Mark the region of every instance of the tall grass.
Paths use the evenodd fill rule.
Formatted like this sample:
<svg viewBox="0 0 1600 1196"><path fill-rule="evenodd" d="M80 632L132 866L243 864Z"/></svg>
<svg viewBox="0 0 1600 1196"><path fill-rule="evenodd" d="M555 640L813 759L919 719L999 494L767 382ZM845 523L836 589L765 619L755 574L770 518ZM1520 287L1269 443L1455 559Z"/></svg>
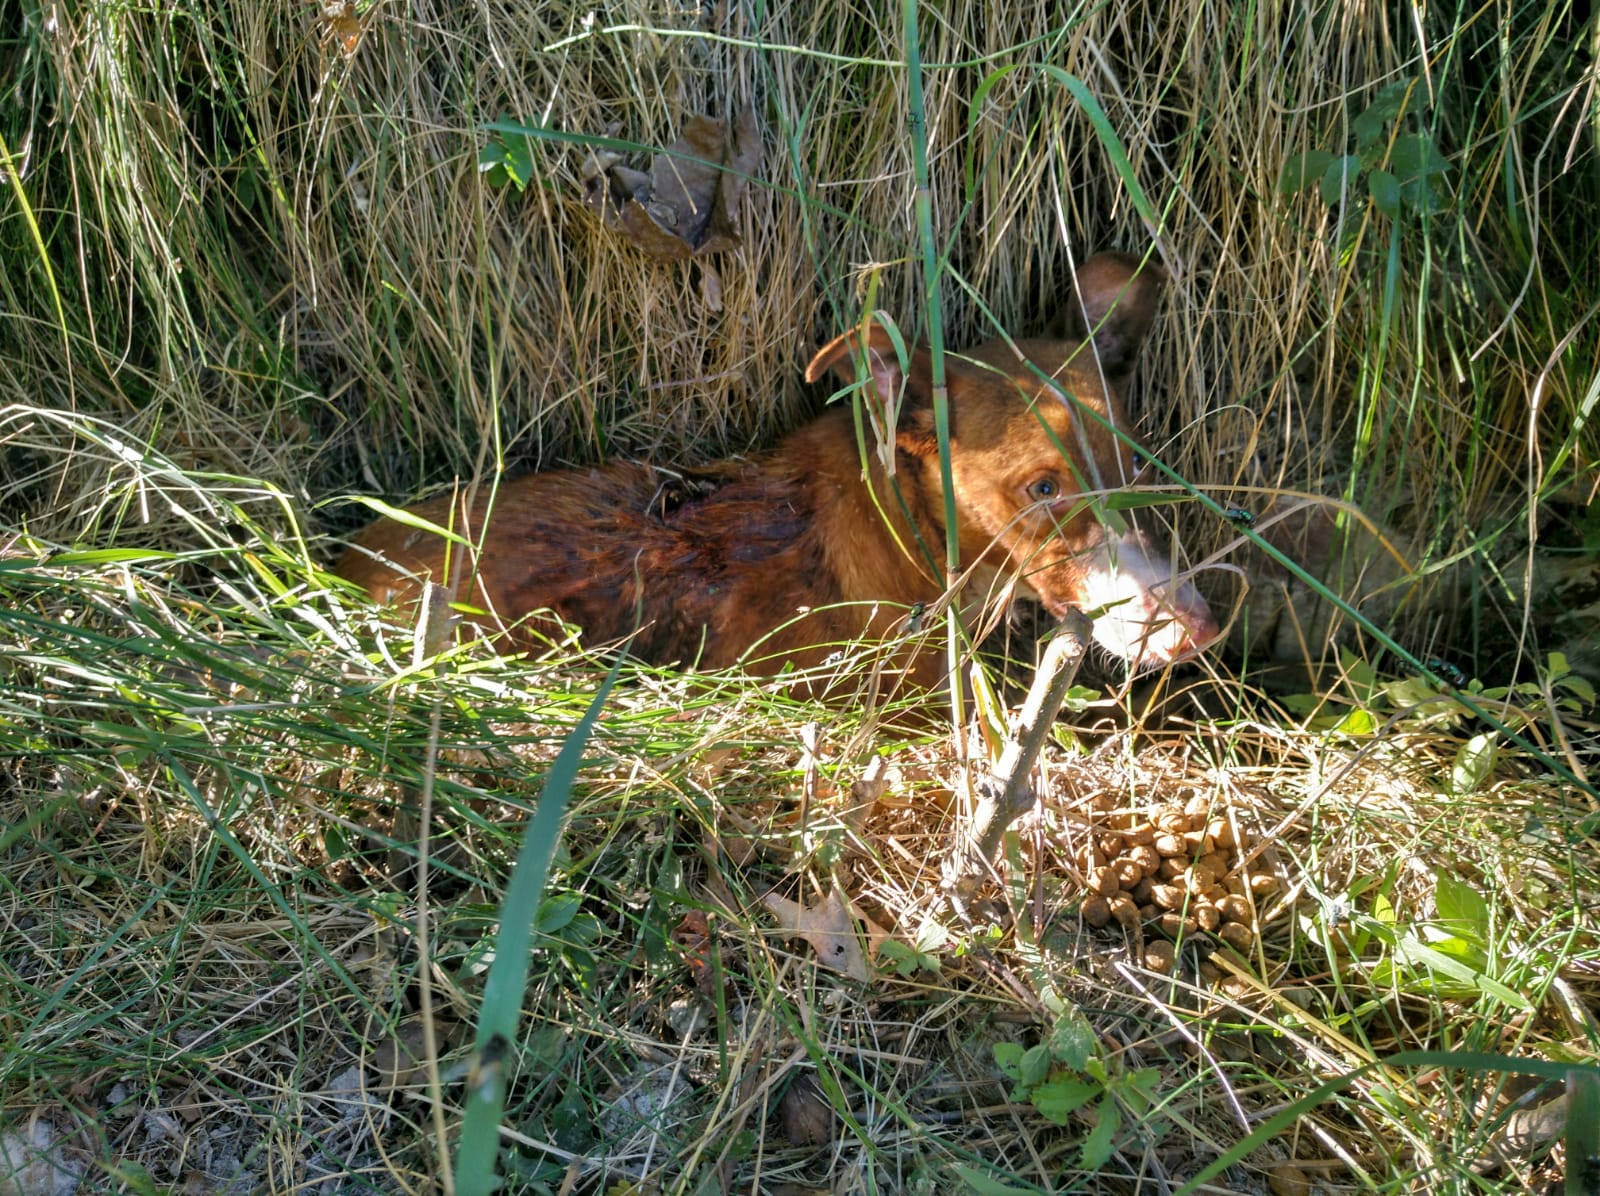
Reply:
<svg viewBox="0 0 1600 1196"><path fill-rule="evenodd" d="M1567 4L1426 9L944 4L919 7L922 96L913 103L900 5L264 5L202 0L139 8L89 1L0 11L0 824L1 1159L18 1166L25 1141L57 1167L119 1190L422 1190L447 1183L475 1022L509 868L547 771L605 670L569 647L511 662L464 644L432 657L320 570L369 495L398 502L455 478L623 455L690 460L752 450L816 409L798 367L869 303L953 347L1052 327L1075 262L1099 247L1152 251L1172 281L1133 399L1140 440L1183 478L1258 520L1288 493L1345 501L1422 570L1420 584L1368 610L1415 657L1461 668L1479 706L1544 753L1528 754L1437 687L1353 646L1310 693L1268 696L1213 664L1229 715L1178 733L1101 704L1049 763L1047 812L1007 844L1004 879L963 922L940 896L937 862L957 837L964 788L942 742L899 738L752 683L629 671L601 715L541 910L499 1142L508 1190L961 1190L1176 1187L1225 1158L1229 1183L1517 1191L1564 1175L1563 1127L1519 1139L1520 1108L1551 1109L1530 1058L1571 1066L1571 1107L1584 1109L1594 1051L1593 715L1600 378L1600 139L1594 18ZM1130 946L1080 928L1081 843L1108 811L1202 794L1267 833L1284 892L1225 982L1150 974ZM765 149L732 253L659 263L604 227L581 199L603 139L667 147L693 114L731 116L751 104ZM915 953L863 991L819 973L760 912L770 889L810 907L835 888ZM1120 1124L1062 1115L1000 1080L994 1046L1069 1038L1083 1008ZM1254 568L1233 522L1189 504L1174 509L1183 556ZM528 125L529 186L494 186L479 164L493 122ZM1285 166L1313 153L1355 159L1334 183L1295 189ZM1220 611L1239 601L1239 575L1222 567L1201 577ZM1405 154L1422 146L1443 166L1406 190ZM1287 1109L1294 1131L1262 1143L1250 1133ZM875 749L893 764L888 786L861 777ZM1130 1084L1160 1067L1151 1104Z"/></svg>

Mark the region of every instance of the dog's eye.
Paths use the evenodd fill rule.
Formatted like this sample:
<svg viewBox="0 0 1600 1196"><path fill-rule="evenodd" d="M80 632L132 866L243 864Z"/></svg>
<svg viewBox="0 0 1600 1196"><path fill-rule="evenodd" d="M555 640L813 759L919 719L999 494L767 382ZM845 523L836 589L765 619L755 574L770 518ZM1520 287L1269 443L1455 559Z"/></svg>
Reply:
<svg viewBox="0 0 1600 1196"><path fill-rule="evenodd" d="M1034 502L1048 502L1060 497L1062 491L1059 482L1054 476L1046 475L1035 480L1026 487L1026 492L1030 500Z"/></svg>

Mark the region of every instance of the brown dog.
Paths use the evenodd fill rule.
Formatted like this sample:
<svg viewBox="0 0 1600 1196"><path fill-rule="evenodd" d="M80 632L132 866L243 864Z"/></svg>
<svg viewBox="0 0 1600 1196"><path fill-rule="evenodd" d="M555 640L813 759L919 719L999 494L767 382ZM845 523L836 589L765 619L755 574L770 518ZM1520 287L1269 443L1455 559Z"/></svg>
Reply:
<svg viewBox="0 0 1600 1196"><path fill-rule="evenodd" d="M483 496L469 507L446 496L413 508L414 516L454 532L475 547L390 520L365 530L335 568L381 602L416 599L427 578L458 591L459 608L483 627L508 630L514 648L558 631L547 611L581 628L588 643L624 642L641 660L719 668L740 663L756 673L821 664L842 642L903 633L911 610L941 598L945 514L926 349L915 351L904 375L888 336L874 324L863 350L854 332L832 341L809 363L808 382L830 372L856 382L857 359L865 361L864 398L881 414L899 404L891 475L869 446L864 471L851 411L841 406L796 431L768 455L683 476L632 463L532 474L502 486L491 510ZM1111 535L1080 497L1125 486L1135 475L1130 451L1100 421L1127 428L1120 397L1160 295L1159 273L1122 254L1101 254L1083 264L1070 323L1076 339L988 343L963 356L947 357L951 467L962 567L982 582L1014 577L1056 617L1074 608L1092 616L1096 641L1137 669L1170 662L1212 642L1218 631L1207 605L1139 531ZM924 685L939 682L943 654L926 651L904 665ZM1099 419L1087 417L1042 379L1047 377Z"/></svg>

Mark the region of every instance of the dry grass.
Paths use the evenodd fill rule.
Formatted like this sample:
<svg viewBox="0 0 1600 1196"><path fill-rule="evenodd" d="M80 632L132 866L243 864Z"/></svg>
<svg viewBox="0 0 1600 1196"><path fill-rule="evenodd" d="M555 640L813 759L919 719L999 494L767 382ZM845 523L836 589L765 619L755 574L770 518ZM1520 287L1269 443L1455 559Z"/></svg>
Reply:
<svg viewBox="0 0 1600 1196"><path fill-rule="evenodd" d="M1512 1134L1563 1074L1580 1111L1596 1052L1595 716L1548 652L1595 676L1597 184L1593 24L1559 7L1422 18L1354 8L946 6L922 12L925 108L911 119L898 12L885 5L357 5L359 25L303 7L198 1L143 9L90 4L0 15L0 135L10 159L0 231L0 1162L44 1159L0 1192L441 1191L473 1071L468 1051L509 868L549 763L599 684L600 669L571 650L511 663L464 648L434 661L327 582L328 539L366 517L344 494L404 499L453 478L624 454L701 460L764 444L815 408L797 378L808 353L873 302L914 330L926 305L913 213L912 137L927 135L948 344L1049 327L1075 260L1100 247L1151 249L1173 280L1135 398L1141 440L1220 504L1262 514L1283 490L1346 500L1427 573L1420 587L1370 610L1406 651L1466 669L1485 718L1365 647L1284 694L1213 660L1165 724L1117 686L1047 757L1042 811L1019 825L993 884L957 908L939 882L966 811L968 776L944 737L896 732L744 682L630 673L605 709L548 887L502 1127L510 1192L1171 1191L1221 1159L1223 1191L1526 1191L1559 1181L1576 1138ZM1252 948L1210 981L1198 941L1162 976L1121 936L1082 927L1083 840L1118 812L1200 795L1269 841L1259 866L1278 879ZM740 211L740 249L688 263L649 260L581 204L588 146L534 136L527 189L488 186L478 160L496 118L665 147L693 114L731 115L752 104L764 131L764 164ZM1358 191L1343 206L1277 189L1293 154L1359 148L1356 119L1388 83L1416 81L1396 135L1426 134L1450 160L1442 210L1385 216ZM896 940L867 986L837 979L762 906L769 891L812 907L835 886ZM1091 1026L1087 1055L1054 1056L1049 1083L1089 1083L1095 1100L1052 1125L1046 1096L1002 1077L994 1050L1067 1038ZM1186 556L1256 567L1236 527L1191 503L1175 516ZM1159 224L1147 224L1094 123L1044 64L1072 73L1096 95ZM1220 610L1237 603L1238 574L1205 576ZM857 787L875 752L892 766L886 788Z"/></svg>

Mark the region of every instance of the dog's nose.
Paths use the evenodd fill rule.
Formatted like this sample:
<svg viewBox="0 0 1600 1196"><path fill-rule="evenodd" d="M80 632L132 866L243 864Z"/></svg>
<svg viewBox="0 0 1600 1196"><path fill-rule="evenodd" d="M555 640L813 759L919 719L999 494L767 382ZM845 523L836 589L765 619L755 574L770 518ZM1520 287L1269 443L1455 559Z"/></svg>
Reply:
<svg viewBox="0 0 1600 1196"><path fill-rule="evenodd" d="M1200 609L1187 612L1181 617L1186 633L1184 638L1186 646L1184 655L1203 650L1216 641L1220 635L1220 628L1208 607L1202 603Z"/></svg>
<svg viewBox="0 0 1600 1196"><path fill-rule="evenodd" d="M1183 604L1169 605L1161 612L1153 611L1150 626L1152 633L1145 642L1145 658L1138 667L1158 667L1187 660L1217 641L1220 635L1220 629L1207 604L1198 595L1191 592Z"/></svg>

